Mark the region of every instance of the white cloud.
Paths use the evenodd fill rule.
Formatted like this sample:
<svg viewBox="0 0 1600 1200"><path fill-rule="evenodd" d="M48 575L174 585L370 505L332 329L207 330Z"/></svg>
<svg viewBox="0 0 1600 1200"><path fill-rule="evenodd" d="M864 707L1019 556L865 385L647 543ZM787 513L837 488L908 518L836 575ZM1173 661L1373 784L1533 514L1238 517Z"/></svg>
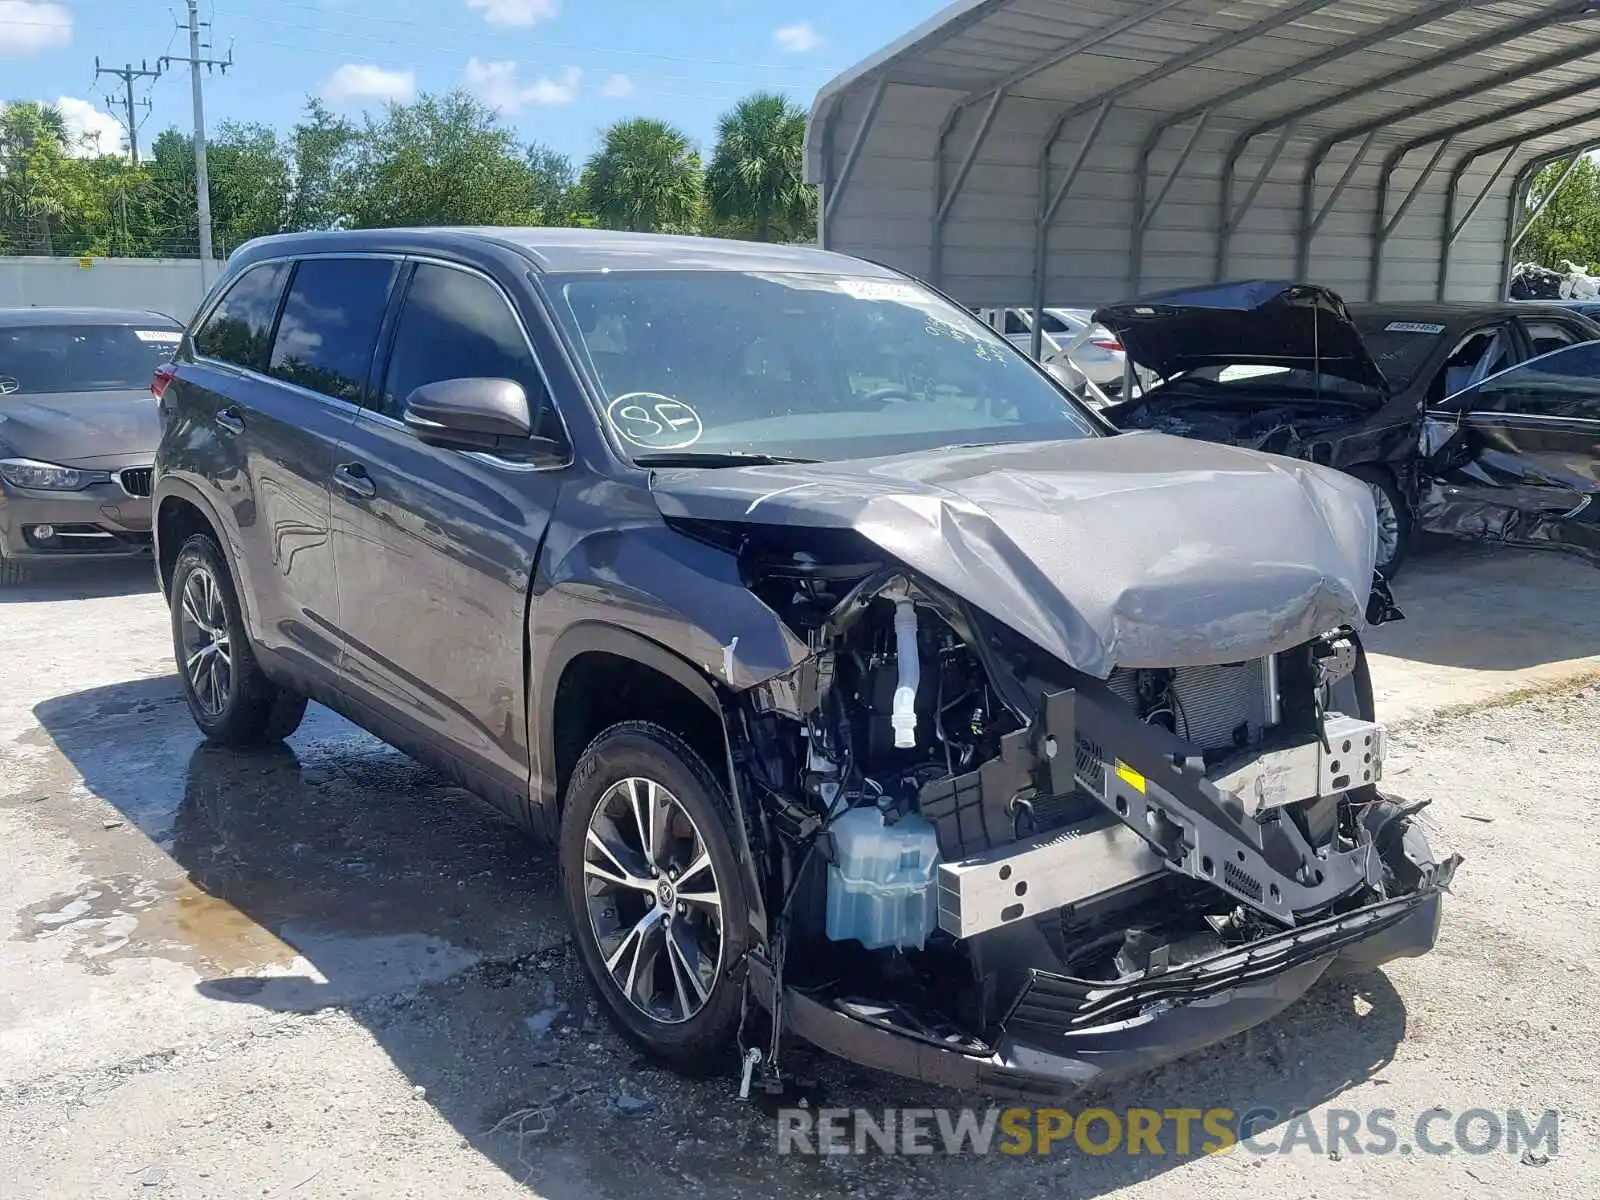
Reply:
<svg viewBox="0 0 1600 1200"><path fill-rule="evenodd" d="M803 53L811 51L819 47L823 41L822 37L809 22L803 21L779 28L774 33L773 40L780 49L792 53Z"/></svg>
<svg viewBox="0 0 1600 1200"><path fill-rule="evenodd" d="M125 135L122 125L113 116L96 108L91 102L80 98L61 96L55 102L55 106L61 114L68 134L68 153L75 157L90 157L103 154L110 155L123 153Z"/></svg>
<svg viewBox="0 0 1600 1200"><path fill-rule="evenodd" d="M625 99L632 96L635 91L635 86L630 78L624 74L617 73L610 76L601 87L600 91L603 96L610 99Z"/></svg>
<svg viewBox="0 0 1600 1200"><path fill-rule="evenodd" d="M475 10L482 10L486 21L491 24L514 26L530 26L542 20L553 19L559 13L559 0L467 0L468 7Z"/></svg>
<svg viewBox="0 0 1600 1200"><path fill-rule="evenodd" d="M405 102L412 99L416 92L415 77L413 71L382 68L371 64L345 63L338 68L321 84L320 93L323 98L334 102L364 99Z"/></svg>
<svg viewBox="0 0 1600 1200"><path fill-rule="evenodd" d="M517 75L517 64L510 60L482 60L472 57L467 64L462 79L463 87L482 102L503 113L514 114L529 105L560 106L569 104L577 99L582 76L581 70L574 66L567 67L556 77L541 77L528 84L521 83Z"/></svg>
<svg viewBox="0 0 1600 1200"><path fill-rule="evenodd" d="M73 24L70 12L62 4L27 0L0 0L0 57L27 57L47 50L67 47L72 43Z"/></svg>

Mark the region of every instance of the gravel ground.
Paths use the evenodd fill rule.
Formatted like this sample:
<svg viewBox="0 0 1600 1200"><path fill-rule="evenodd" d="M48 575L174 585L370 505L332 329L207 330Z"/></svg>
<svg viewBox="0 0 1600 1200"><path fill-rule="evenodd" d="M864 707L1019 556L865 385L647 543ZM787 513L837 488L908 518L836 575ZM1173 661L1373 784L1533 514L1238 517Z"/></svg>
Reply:
<svg viewBox="0 0 1600 1200"><path fill-rule="evenodd" d="M0 594L0 929L0 1196L37 1197L631 1197L643 1194L922 1197L1013 1195L1384 1197L1600 1195L1600 1008L1594 940L1600 836L1586 818L1600 793L1600 686L1584 682L1413 719L1393 730L1388 786L1426 809L1436 844L1465 854L1435 954L1325 983L1279 1019L1219 1047L1089 1098L1103 1107L1275 1109L1286 1116L1262 1140L1292 1142L1283 1153L1128 1155L778 1157L773 1117L737 1098L732 1077L691 1083L648 1067L597 1018L556 910L552 860L481 806L326 712L316 711L286 751L244 756L200 747L169 670L165 610L139 570ZM1357 1154L1285 1135L1327 1125L1331 1109L1393 1109L1399 1141L1409 1144L1415 1117L1433 1108L1562 1113L1556 1154ZM868 1108L987 1104L909 1085L796 1050L785 1061L821 1104ZM1448 1142L1451 1120L1430 1127Z"/></svg>

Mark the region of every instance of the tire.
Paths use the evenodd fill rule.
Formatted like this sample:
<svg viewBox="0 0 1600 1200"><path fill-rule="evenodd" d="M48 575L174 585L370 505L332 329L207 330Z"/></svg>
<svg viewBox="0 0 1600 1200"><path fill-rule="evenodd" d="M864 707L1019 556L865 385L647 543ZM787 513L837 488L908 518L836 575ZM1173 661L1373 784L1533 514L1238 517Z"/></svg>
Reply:
<svg viewBox="0 0 1600 1200"><path fill-rule="evenodd" d="M245 747L281 742L298 728L306 710L306 698L273 684L262 672L251 647L230 573L217 543L207 534L194 534L182 545L173 570L169 602L176 665L191 714L207 740L223 745Z"/></svg>
<svg viewBox="0 0 1600 1200"><path fill-rule="evenodd" d="M28 580L28 574L26 567L20 562L6 556L0 551L0 587L20 585Z"/></svg>
<svg viewBox="0 0 1600 1200"><path fill-rule="evenodd" d="M1391 473L1383 467L1352 467L1347 473L1366 483L1372 493L1378 514L1380 530L1380 545L1376 569L1387 579L1393 579L1403 563L1409 551L1412 537L1412 514ZM1385 526L1390 526L1389 543L1386 547Z"/></svg>
<svg viewBox="0 0 1600 1200"><path fill-rule="evenodd" d="M644 722L624 722L606 730L584 751L565 793L558 846L563 900L585 968L607 1015L623 1035L652 1058L684 1074L708 1075L732 1068L743 995L743 960L748 938L748 904L730 830L735 827L726 791L696 753L665 728ZM652 782L658 812L663 813L652 875L640 823L621 824L611 818L649 810ZM677 899L669 867L679 871L676 881L695 902ZM590 839L591 826L611 850L598 849ZM715 907L705 902L708 872L710 889L720 900ZM704 854L709 866L685 872Z"/></svg>

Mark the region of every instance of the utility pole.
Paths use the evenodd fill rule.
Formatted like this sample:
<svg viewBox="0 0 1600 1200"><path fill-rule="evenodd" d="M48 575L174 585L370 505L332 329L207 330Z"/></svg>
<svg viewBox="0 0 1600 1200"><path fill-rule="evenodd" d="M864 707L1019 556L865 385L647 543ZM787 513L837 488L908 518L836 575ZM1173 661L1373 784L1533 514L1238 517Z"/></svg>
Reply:
<svg viewBox="0 0 1600 1200"><path fill-rule="evenodd" d="M202 284L207 283L212 257L212 232L207 164L201 69L217 68L225 72L232 63L231 48L225 61L201 57L202 43L198 0L187 0L189 45L189 55L185 58L162 56L159 63L164 67L174 62L186 62L190 68L192 89L199 253L201 264Z"/></svg>
<svg viewBox="0 0 1600 1200"><path fill-rule="evenodd" d="M96 81L102 75L111 75L123 81L125 94L123 98L105 97L107 105L114 109L120 104L124 105L125 117L123 123L127 132L131 163L135 168L139 165L137 138L136 104L133 93L134 80L147 77L153 80L162 74L161 64L151 70L142 59L139 69L133 68L131 62L120 68L102 67L97 55L95 61L95 75ZM149 110L150 104L147 98L143 103L145 108Z"/></svg>

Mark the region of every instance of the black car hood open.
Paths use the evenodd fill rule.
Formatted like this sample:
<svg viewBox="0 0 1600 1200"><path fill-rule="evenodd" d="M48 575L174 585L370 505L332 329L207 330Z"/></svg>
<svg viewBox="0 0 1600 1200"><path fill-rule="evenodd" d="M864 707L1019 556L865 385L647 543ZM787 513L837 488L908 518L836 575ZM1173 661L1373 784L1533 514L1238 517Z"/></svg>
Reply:
<svg viewBox="0 0 1600 1200"><path fill-rule="evenodd" d="M1341 297L1324 287L1275 281L1254 281L1167 292L1097 310L1093 319L1117 334L1131 360L1167 378L1204 366L1278 363L1310 369L1319 364L1322 372L1369 386L1386 396L1390 389L1356 327Z"/></svg>
<svg viewBox="0 0 1600 1200"><path fill-rule="evenodd" d="M1224 446L1145 432L1112 437L983 447L959 447L871 460L717 469L657 471L651 486L664 516L734 524L853 529L908 567L1012 628L1061 661L1103 679L1115 666L1188 666L1244 661L1287 649L1342 625L1361 627L1373 579L1377 524L1365 484L1319 466Z"/></svg>
<svg viewBox="0 0 1600 1200"><path fill-rule="evenodd" d="M60 465L94 467L151 463L161 436L159 410L148 389L33 395L0 395L0 452Z"/></svg>

